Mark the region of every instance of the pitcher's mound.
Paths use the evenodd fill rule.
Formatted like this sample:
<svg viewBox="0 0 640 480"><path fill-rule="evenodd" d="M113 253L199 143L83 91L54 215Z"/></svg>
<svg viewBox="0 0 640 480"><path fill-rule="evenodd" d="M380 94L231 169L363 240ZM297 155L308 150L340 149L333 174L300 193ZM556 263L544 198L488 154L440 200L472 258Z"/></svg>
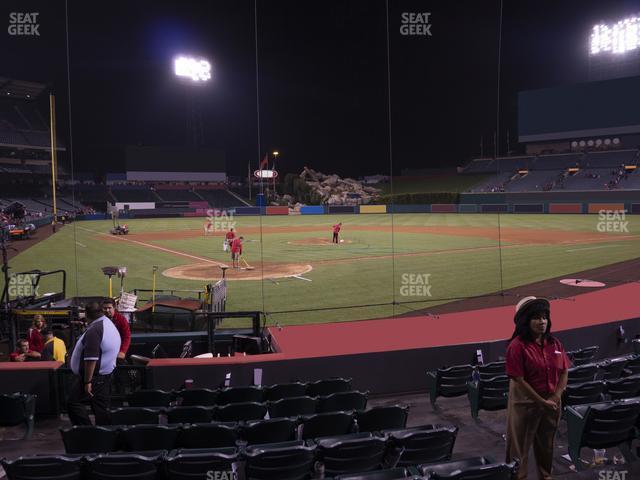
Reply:
<svg viewBox="0 0 640 480"><path fill-rule="evenodd" d="M295 240L289 241L288 244L297 245L313 246L320 245L334 245L331 238L319 237L314 238L306 238ZM345 239L341 239L340 242L342 244L347 244L352 243L352 240Z"/></svg>
<svg viewBox="0 0 640 480"><path fill-rule="evenodd" d="M251 270L244 268L239 270L230 268L226 270L226 280L252 280L273 279L289 277L305 274L312 270L311 265L305 264L266 264L261 265L259 263L252 265L255 269ZM215 264L202 263L200 264L183 265L167 269L161 273L165 276L178 279L192 280L215 281L222 278L222 270Z"/></svg>

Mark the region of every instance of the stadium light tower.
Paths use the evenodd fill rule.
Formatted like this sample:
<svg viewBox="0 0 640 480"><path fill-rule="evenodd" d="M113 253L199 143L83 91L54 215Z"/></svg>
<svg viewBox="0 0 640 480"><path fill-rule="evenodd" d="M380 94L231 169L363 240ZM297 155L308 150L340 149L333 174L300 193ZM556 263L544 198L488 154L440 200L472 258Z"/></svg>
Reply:
<svg viewBox="0 0 640 480"><path fill-rule="evenodd" d="M198 148L203 144L204 136L203 129L203 123L199 105L201 102L197 101L195 97L196 93L195 91L208 84L212 78L212 70L211 63L206 59L199 57L184 55L179 55L173 58L173 69L176 76L185 87L186 91L187 113L187 123L186 127L187 131L188 143L191 147Z"/></svg>
<svg viewBox="0 0 640 480"><path fill-rule="evenodd" d="M207 59L181 55L174 58L174 71L175 75L181 78L190 80L196 84L207 82L211 79L211 64Z"/></svg>

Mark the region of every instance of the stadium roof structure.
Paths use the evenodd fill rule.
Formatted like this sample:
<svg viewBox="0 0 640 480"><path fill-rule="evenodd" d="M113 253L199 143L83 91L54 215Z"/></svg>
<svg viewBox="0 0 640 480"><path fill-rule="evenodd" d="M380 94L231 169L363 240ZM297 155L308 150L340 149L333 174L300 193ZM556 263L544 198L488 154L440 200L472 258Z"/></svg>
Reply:
<svg viewBox="0 0 640 480"><path fill-rule="evenodd" d="M35 99L46 89L46 85L41 83L19 80L0 77L0 97L6 97L20 99Z"/></svg>

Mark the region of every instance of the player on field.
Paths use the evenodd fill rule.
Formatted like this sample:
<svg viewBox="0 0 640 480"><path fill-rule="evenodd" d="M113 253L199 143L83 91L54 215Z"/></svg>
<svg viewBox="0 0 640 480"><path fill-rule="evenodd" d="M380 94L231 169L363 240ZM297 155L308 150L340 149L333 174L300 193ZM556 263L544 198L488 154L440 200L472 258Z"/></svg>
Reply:
<svg viewBox="0 0 640 480"><path fill-rule="evenodd" d="M333 236L332 243L336 243L337 245L339 242L339 235L342 225L341 221L340 223L333 225L332 230L333 228Z"/></svg>
<svg viewBox="0 0 640 480"><path fill-rule="evenodd" d="M241 236L234 239L231 243L231 250L232 254L233 268L239 269L240 267L239 261L242 254L242 243L243 237Z"/></svg>
<svg viewBox="0 0 640 480"><path fill-rule="evenodd" d="M232 241L235 239L236 235L233 228L229 228L231 229L225 234L225 239L223 245L223 251L227 252L230 248Z"/></svg>

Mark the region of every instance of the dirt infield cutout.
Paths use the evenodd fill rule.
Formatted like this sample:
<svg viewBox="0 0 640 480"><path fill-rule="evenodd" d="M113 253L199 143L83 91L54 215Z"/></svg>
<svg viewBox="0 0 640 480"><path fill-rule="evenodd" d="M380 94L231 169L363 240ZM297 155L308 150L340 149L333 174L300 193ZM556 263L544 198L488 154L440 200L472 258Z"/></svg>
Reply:
<svg viewBox="0 0 640 480"><path fill-rule="evenodd" d="M258 263L253 265L254 269L248 270L245 268L239 270L230 268L226 270L225 278L229 280L251 280L274 279L293 277L303 275L311 271L313 266L306 264L277 264L279 263L261 265ZM167 277L186 280L191 280L214 281L222 278L222 270L219 265L208 263L199 263L172 267L162 272L163 275Z"/></svg>
<svg viewBox="0 0 640 480"><path fill-rule="evenodd" d="M296 240L289 241L286 243L293 245L313 246L326 245L335 245L330 238L320 237L314 237L312 238L304 238ZM348 239L341 239L340 242L342 244L349 244L354 242Z"/></svg>

